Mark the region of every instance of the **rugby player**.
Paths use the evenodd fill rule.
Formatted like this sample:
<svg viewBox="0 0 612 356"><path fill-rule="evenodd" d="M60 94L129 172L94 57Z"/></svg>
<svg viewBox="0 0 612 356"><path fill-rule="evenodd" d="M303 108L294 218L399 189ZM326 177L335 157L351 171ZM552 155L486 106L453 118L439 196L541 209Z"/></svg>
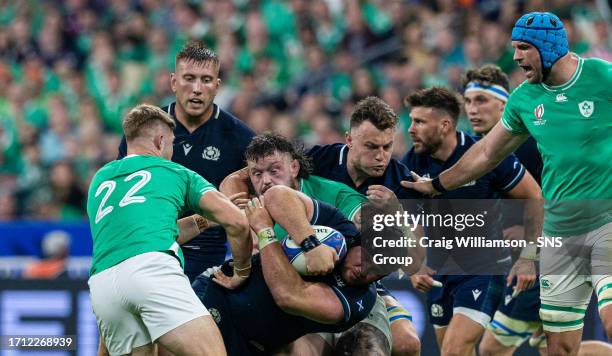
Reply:
<svg viewBox="0 0 612 356"><path fill-rule="evenodd" d="M221 286L230 282L227 272L227 263L219 270L213 273L218 283L204 275L197 277L193 287L203 304L208 307L220 328L229 355L270 355L303 335L319 332L342 332L367 316L376 301L376 291L372 282L381 277L374 274L365 274L361 267L361 248L359 244L359 234L354 224L331 206L308 197L302 193L285 186L278 185L269 188L263 195L250 201L245 210L252 230L257 231L259 252L253 256L251 277L239 289L229 290ZM332 273L324 276L302 278L289 262L276 237L273 227L274 223L281 225L305 251L323 246L309 245L301 242L316 239L312 225L321 225L333 227L344 235L349 247L346 257L334 268ZM357 344L351 347L350 354L366 354L364 349L357 349Z"/></svg>
<svg viewBox="0 0 612 356"><path fill-rule="evenodd" d="M176 122L175 134L173 161L196 172L217 188L226 176L244 166L244 150L255 133L240 120L213 103L221 83L219 76L219 60L216 54L198 41L186 44L176 56L175 71L170 77L171 88L176 95L176 101L163 108ZM181 246L185 257L185 273L191 281L206 269L224 262L226 254L226 235L221 226L204 230L201 235ZM119 159L126 155L126 141L124 137L119 147Z"/></svg>
<svg viewBox="0 0 612 356"><path fill-rule="evenodd" d="M107 164L96 173L89 188L87 210L93 237L93 257L89 283L93 308L101 337L111 355L147 355L153 352L153 342L158 342L171 352L182 355L224 355L225 351L219 331L205 307L199 302L182 270L184 260L178 245L179 227L186 227L189 221L182 220L177 227L177 217L185 209L191 209L219 223L228 232L230 247L235 259L233 279L224 283L229 287L236 288L249 276L251 243L247 219L229 200L200 175L168 160L172 158L175 122L168 114L156 107L144 104L133 108L122 122L127 142L127 157Z"/></svg>
<svg viewBox="0 0 612 356"><path fill-rule="evenodd" d="M532 287L517 295L511 286L506 288L498 308L479 345L479 353L486 356L503 355L512 355L517 348L531 337L542 326L538 314L540 305L539 298L539 282ZM499 122L510 93L508 76L497 66L489 64L466 72L462 82L464 90L464 108L473 130L478 136L484 136ZM518 160L540 185L542 161L534 139L530 136L514 153ZM521 220L516 219L519 214L507 209L503 211L504 225L504 239L523 239L524 227ZM539 344L533 346L545 347L545 343L543 339Z"/></svg>
<svg viewBox="0 0 612 356"><path fill-rule="evenodd" d="M452 250L428 249L426 273L410 276L414 288L428 293L428 306L442 355L471 355L475 353L475 346L489 323L499 303L504 286L503 274L507 272L511 262L508 249L480 250L473 248L460 249L456 247ZM410 109L411 124L409 131L414 146L401 161L411 170L422 177L437 176L439 172L457 162L466 151L478 141L474 138L456 130L461 104L457 95L446 88L435 87L415 92L405 99L405 103ZM490 173L461 188L438 196L441 199L498 199L503 195L517 199L540 199L540 187L513 155L503 161ZM488 239L503 239L502 222L489 220L481 233ZM532 265L529 273L518 275L517 292L527 289L535 282L535 267L532 260L526 263ZM444 264L450 259L468 271L481 275L461 275ZM500 205L489 207L491 217L501 215ZM443 284L443 288L432 288L435 280ZM520 258L518 265L525 264ZM534 236L538 231L530 231Z"/></svg>
<svg viewBox="0 0 612 356"><path fill-rule="evenodd" d="M561 248L543 246L540 259L540 314L546 334L548 353L554 355L575 355L579 348L586 309L594 290L597 297L599 313L608 337L612 337L612 256L609 251L612 244L612 166L609 161L612 156L612 125L609 118L612 111L612 99L609 88L612 81L612 63L596 58L582 58L568 50L567 36L561 20L555 14L534 12L523 15L516 23L512 32L514 59L524 71L527 79L510 96L501 119L486 136L470 149L457 164L430 181L420 179L415 175L416 182L404 182L404 186L429 194L436 194L455 189L493 169L508 155L515 150L531 135L536 141L544 163L542 175L542 192L546 200L544 230L546 236L562 237L564 242ZM576 251L569 251L574 243L588 252L588 256L576 257Z"/></svg>
<svg viewBox="0 0 612 356"><path fill-rule="evenodd" d="M398 161L392 158L393 138L399 119L397 115L386 102L376 97L368 97L358 102L350 118L350 128L346 135L346 144L336 144L321 146L315 146L305 153L313 159L314 165L313 174L345 184L368 197L369 201L380 206L387 206L394 210L399 209L398 199L418 199L420 195L402 188L399 182L410 178L409 170ZM398 302L381 283L377 283L378 292L382 295L389 313L391 325L393 355L416 355L420 353L420 342L413 324L411 314L405 309ZM422 234L417 231L417 236Z"/></svg>

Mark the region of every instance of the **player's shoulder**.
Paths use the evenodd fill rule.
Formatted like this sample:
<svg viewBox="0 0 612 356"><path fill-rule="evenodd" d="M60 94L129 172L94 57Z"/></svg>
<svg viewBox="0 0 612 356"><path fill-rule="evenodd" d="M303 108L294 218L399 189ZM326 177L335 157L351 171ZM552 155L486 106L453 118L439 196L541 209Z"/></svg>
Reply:
<svg viewBox="0 0 612 356"><path fill-rule="evenodd" d="M220 120L222 128L225 130L231 131L239 134L251 136L251 137L255 135L254 131L245 123L231 113L217 106L218 119Z"/></svg>
<svg viewBox="0 0 612 356"><path fill-rule="evenodd" d="M359 194L359 193L349 186L341 182L336 181L323 177L316 175L311 174L308 178L305 179L312 188L316 188L322 191L328 191L332 190L336 192L341 191L348 191L353 192Z"/></svg>
<svg viewBox="0 0 612 356"><path fill-rule="evenodd" d="M598 71L608 71L612 70L612 62L610 62L601 58L591 57L587 58L583 58L583 67L586 69Z"/></svg>
<svg viewBox="0 0 612 356"><path fill-rule="evenodd" d="M600 58L583 58L583 73L587 75L587 77L598 82L602 81L606 82L608 81L603 79L608 79L612 78L612 62L610 62Z"/></svg>

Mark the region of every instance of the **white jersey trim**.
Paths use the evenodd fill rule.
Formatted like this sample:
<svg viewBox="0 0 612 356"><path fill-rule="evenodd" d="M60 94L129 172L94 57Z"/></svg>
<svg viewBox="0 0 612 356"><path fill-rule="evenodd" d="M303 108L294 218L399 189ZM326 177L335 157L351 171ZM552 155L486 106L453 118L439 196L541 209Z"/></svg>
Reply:
<svg viewBox="0 0 612 356"><path fill-rule="evenodd" d="M519 171L515 177L512 181L502 188L503 191L505 191L515 183L519 178L524 170L525 169L523 165L521 163L521 167Z"/></svg>
<svg viewBox="0 0 612 356"><path fill-rule="evenodd" d="M344 151L347 147L347 145L345 145L341 148L340 152L338 165L342 165L343 163L343 153Z"/></svg>
<svg viewBox="0 0 612 356"><path fill-rule="evenodd" d="M543 88L548 91L566 91L576 83L580 76L583 68L584 59L574 54L571 55L578 57L578 64L576 69L571 78L566 83L556 86L549 86L543 83L540 83Z"/></svg>

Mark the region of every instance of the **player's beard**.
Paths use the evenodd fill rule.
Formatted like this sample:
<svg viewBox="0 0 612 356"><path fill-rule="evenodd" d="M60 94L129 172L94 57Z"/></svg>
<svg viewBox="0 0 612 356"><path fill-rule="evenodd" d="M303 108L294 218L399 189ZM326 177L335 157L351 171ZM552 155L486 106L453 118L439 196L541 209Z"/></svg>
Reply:
<svg viewBox="0 0 612 356"><path fill-rule="evenodd" d="M441 137L432 138L427 141L420 140L421 148L415 153L421 154L433 155L441 146L443 141Z"/></svg>

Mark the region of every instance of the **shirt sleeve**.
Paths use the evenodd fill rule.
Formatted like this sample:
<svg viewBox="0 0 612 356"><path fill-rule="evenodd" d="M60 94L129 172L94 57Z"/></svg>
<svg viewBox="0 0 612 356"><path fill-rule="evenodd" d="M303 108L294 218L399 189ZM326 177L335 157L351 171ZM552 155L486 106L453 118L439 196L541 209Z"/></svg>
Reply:
<svg viewBox="0 0 612 356"><path fill-rule="evenodd" d="M522 99L516 95L519 90L520 89L516 89L510 96L509 100L506 104L501 120L502 125L505 129L514 134L525 134L529 133L520 116L520 113L516 104Z"/></svg>
<svg viewBox="0 0 612 356"><path fill-rule="evenodd" d="M518 160L514 154L512 154L503 160L493 171L493 183L496 188L503 192L507 192L513 189L521 180L525 174L525 168Z"/></svg>
<svg viewBox="0 0 612 356"><path fill-rule="evenodd" d="M367 201L366 197L349 187L343 184L341 186L339 183L338 188L339 190L336 199L335 205L348 219L352 221L356 213L358 213L361 206L363 202Z"/></svg>

